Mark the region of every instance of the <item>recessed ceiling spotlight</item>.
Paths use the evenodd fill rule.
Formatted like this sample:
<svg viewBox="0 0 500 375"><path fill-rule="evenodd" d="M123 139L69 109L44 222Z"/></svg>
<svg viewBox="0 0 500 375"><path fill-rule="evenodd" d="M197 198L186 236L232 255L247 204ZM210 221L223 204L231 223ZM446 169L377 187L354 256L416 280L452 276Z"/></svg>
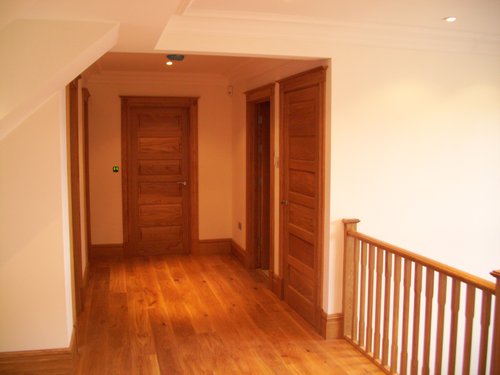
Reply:
<svg viewBox="0 0 500 375"><path fill-rule="evenodd" d="M174 54L168 54L167 56L166 54L167 62L166 60L166 65L170 66L173 65L173 61L175 61L179 62L184 60L184 55Z"/></svg>
<svg viewBox="0 0 500 375"><path fill-rule="evenodd" d="M443 20L449 23L452 23L456 21L457 19L457 17L451 16L443 18Z"/></svg>

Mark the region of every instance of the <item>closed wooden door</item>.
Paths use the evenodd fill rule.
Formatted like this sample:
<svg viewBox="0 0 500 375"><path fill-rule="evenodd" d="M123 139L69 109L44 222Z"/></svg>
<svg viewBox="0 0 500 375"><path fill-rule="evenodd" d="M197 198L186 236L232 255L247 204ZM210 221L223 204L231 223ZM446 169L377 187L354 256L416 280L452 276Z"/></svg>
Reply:
<svg viewBox="0 0 500 375"><path fill-rule="evenodd" d="M281 203L283 258L284 297L287 303L319 331L321 318L323 251L323 125L324 82L325 70L321 68L281 81L282 139L281 147L283 160L282 167Z"/></svg>
<svg viewBox="0 0 500 375"><path fill-rule="evenodd" d="M137 102L129 98L124 98L125 114L127 118L128 151L128 253L132 255L146 255L190 252L190 190L192 186L190 179L189 106L179 105L167 101L163 102L157 98L151 98L149 104L147 98L142 98Z"/></svg>

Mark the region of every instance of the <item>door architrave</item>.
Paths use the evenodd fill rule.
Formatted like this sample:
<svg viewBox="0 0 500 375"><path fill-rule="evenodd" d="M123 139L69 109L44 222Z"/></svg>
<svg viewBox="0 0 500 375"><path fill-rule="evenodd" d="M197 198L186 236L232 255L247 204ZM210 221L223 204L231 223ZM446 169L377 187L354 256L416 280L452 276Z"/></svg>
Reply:
<svg viewBox="0 0 500 375"><path fill-rule="evenodd" d="M80 199L80 192L81 188L80 179L80 155L79 151L80 141L79 135L78 84L80 77L77 77L67 85L67 133L68 169L70 201L69 207L70 213L70 236L72 256L74 304L75 323L78 317L82 313L84 306L84 284L82 267L83 261L81 222L81 213L82 203Z"/></svg>

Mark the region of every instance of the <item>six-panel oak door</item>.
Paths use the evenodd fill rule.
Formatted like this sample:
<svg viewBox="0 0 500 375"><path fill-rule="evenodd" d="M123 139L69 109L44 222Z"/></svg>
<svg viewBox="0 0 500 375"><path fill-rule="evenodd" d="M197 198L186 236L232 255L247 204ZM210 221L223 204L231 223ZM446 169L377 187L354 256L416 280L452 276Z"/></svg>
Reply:
<svg viewBox="0 0 500 375"><path fill-rule="evenodd" d="M158 102L158 98L152 98L149 105L147 98L142 98L139 105L132 100L125 100L128 132L128 240L128 255L142 255L184 253L190 252L190 193L191 185L189 169L190 160L189 139L189 107L172 104Z"/></svg>
<svg viewBox="0 0 500 375"><path fill-rule="evenodd" d="M323 221L323 106L325 70L321 68L280 81L281 93L282 137L281 141L282 159L281 209L282 227L284 296L286 302L315 327L319 329L321 318L322 277L323 257L322 251Z"/></svg>

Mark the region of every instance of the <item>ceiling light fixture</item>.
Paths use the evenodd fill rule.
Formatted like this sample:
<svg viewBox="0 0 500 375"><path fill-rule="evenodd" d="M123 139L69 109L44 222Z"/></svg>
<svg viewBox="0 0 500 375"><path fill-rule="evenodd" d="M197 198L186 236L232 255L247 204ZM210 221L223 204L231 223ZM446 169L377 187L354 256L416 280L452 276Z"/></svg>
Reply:
<svg viewBox="0 0 500 375"><path fill-rule="evenodd" d="M168 54L167 56L166 54L167 62L166 60L166 65L171 66L173 65L173 61L183 61L184 59L184 55L172 54Z"/></svg>
<svg viewBox="0 0 500 375"><path fill-rule="evenodd" d="M451 16L443 18L443 20L449 23L452 23L456 21L457 19L457 17Z"/></svg>

